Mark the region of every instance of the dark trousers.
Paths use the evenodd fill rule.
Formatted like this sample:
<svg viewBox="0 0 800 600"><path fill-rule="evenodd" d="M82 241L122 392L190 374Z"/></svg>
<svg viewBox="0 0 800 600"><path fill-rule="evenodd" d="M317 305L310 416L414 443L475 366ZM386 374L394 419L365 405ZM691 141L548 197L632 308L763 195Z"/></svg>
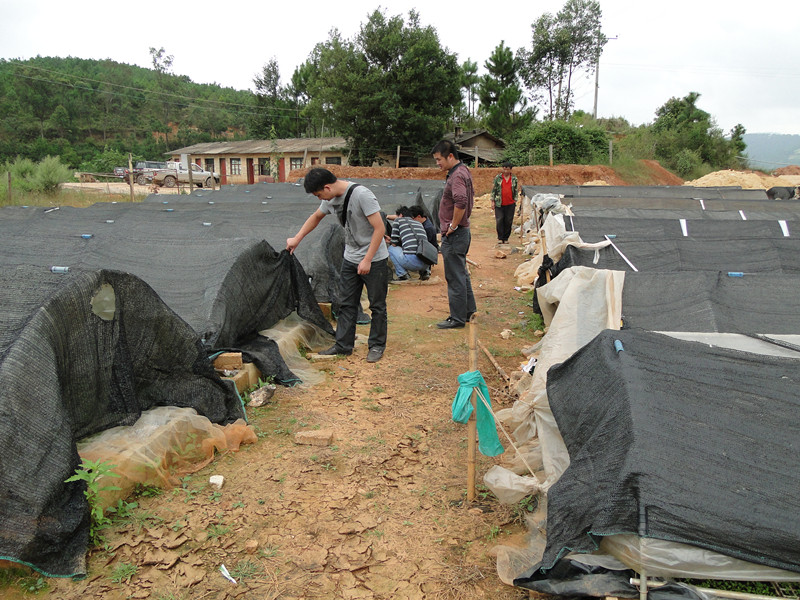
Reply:
<svg viewBox="0 0 800 600"><path fill-rule="evenodd" d="M516 204L511 204L499 207L495 207L495 215L496 223L497 239L501 241L507 241L511 234Z"/></svg>
<svg viewBox="0 0 800 600"><path fill-rule="evenodd" d="M471 241L471 234L469 228L460 227L442 238L441 251L448 290L448 296L450 315L452 319L460 323L466 323L467 315L476 312L476 304L466 263L466 257Z"/></svg>
<svg viewBox="0 0 800 600"><path fill-rule="evenodd" d="M336 330L336 346L342 351L353 351L356 332L356 321L363 288L366 287L371 315L370 331L368 342L369 348L379 347L385 349L387 338L387 313L386 298L390 276L387 259L372 262L369 274L359 275L357 271L358 264L343 260L341 270L340 293L340 304Z"/></svg>

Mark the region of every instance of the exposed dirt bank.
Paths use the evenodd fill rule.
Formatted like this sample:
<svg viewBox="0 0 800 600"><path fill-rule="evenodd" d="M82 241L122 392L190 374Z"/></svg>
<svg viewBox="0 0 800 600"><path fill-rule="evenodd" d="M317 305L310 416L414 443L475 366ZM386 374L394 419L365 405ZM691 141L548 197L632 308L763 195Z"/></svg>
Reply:
<svg viewBox="0 0 800 600"><path fill-rule="evenodd" d="M556 165L552 167L546 166L535 166L515 167L514 171L522 185L582 185L588 182L596 183L602 181L609 185L620 186L628 185L613 168L599 165ZM326 165L337 177L350 178L402 179L444 180L444 172L436 168L347 167ZM681 185L683 180L666 170L654 161L642 161L648 170L649 185ZM480 195L489 193L495 176L501 172L501 168L471 168L476 194ZM309 169L291 171L288 177L291 181L296 181L305 175Z"/></svg>

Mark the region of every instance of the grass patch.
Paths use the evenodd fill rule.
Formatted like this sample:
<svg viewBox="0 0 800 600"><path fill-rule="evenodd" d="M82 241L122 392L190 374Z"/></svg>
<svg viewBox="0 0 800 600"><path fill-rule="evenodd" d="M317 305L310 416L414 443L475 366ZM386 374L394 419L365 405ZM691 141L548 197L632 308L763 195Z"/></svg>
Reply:
<svg viewBox="0 0 800 600"><path fill-rule="evenodd" d="M48 586L47 579L37 573L24 568L8 568L4 569L0 569L0 590L12 587L18 588L25 594L36 594L47 589ZM0 593L0 597L6 594Z"/></svg>
<svg viewBox="0 0 800 600"><path fill-rule="evenodd" d="M488 350L493 357L516 357L520 355L519 350L510 349L503 349L493 346L489 346Z"/></svg>
<svg viewBox="0 0 800 600"><path fill-rule="evenodd" d="M207 535L209 539L213 539L221 537L230 533L232 527L222 524L212 524L206 529Z"/></svg>
<svg viewBox="0 0 800 600"><path fill-rule="evenodd" d="M617 174L622 179L630 185L652 185L652 173L650 169L642 160L623 155L619 155L615 153L611 167Z"/></svg>
<svg viewBox="0 0 800 600"><path fill-rule="evenodd" d="M258 551L259 556L262 558L273 558L279 556L279 549L276 547L268 546Z"/></svg>
<svg viewBox="0 0 800 600"><path fill-rule="evenodd" d="M135 497L156 497L160 496L163 492L163 490L157 487L149 485L138 483L135 488L132 495Z"/></svg>
<svg viewBox="0 0 800 600"><path fill-rule="evenodd" d="M780 597L797 598L800 591L800 585L796 582L785 582L743 581L719 580L681 579L675 580L681 582L697 587L741 593Z"/></svg>
<svg viewBox="0 0 800 600"><path fill-rule="evenodd" d="M261 564L245 559L238 562L229 572L234 579L239 580L251 579L260 575L264 574L264 570Z"/></svg>
<svg viewBox="0 0 800 600"><path fill-rule="evenodd" d="M129 563L121 563L111 572L109 579L114 583L120 584L123 583L129 583L131 579L138 572L139 566Z"/></svg>

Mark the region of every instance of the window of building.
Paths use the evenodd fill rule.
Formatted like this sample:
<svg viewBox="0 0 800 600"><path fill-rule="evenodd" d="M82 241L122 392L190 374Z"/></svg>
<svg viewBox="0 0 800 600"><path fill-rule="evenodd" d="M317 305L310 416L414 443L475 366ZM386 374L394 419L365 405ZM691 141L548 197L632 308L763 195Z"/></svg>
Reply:
<svg viewBox="0 0 800 600"><path fill-rule="evenodd" d="M258 159L258 174L263 176L267 176L271 175L270 158L263 157Z"/></svg>
<svg viewBox="0 0 800 600"><path fill-rule="evenodd" d="M241 158L230 158L230 167L231 175L241 175Z"/></svg>
<svg viewBox="0 0 800 600"><path fill-rule="evenodd" d="M303 165L303 158L301 157L292 157L294 158L290 158L290 170L292 170L301 169Z"/></svg>
<svg viewBox="0 0 800 600"><path fill-rule="evenodd" d="M214 170L214 159L212 158L206 158L205 161L205 170L209 172L213 172Z"/></svg>
<svg viewBox="0 0 800 600"><path fill-rule="evenodd" d="M337 156L330 156L325 158L325 163L331 165L341 165L341 157Z"/></svg>

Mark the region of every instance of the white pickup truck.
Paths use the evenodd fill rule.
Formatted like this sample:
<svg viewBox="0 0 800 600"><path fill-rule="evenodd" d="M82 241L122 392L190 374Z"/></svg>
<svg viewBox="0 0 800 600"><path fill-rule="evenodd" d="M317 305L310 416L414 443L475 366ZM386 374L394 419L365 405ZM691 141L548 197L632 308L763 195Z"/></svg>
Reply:
<svg viewBox="0 0 800 600"><path fill-rule="evenodd" d="M157 185L172 188L176 187L179 182L189 184L189 171L183 163L175 162L168 162L166 169L156 171L153 175L153 183ZM191 162L192 174L192 183L200 187L211 188L215 181L218 184L220 179L218 174L206 171L196 164Z"/></svg>

